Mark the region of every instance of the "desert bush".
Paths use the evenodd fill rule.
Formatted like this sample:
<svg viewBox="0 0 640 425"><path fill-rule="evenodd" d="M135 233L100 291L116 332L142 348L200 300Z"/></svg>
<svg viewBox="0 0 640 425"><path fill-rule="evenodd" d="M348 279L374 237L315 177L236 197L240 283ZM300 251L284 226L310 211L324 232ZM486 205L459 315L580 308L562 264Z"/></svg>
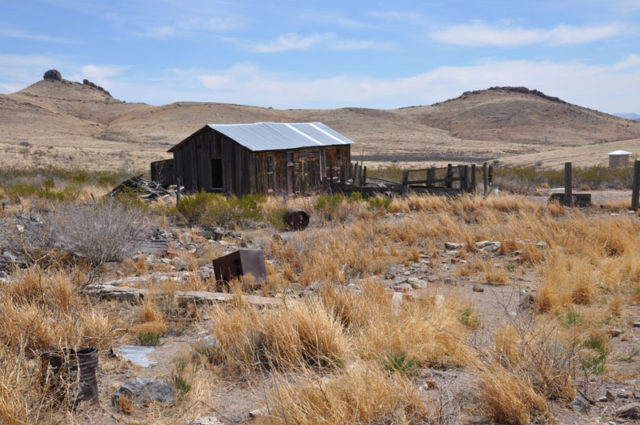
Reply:
<svg viewBox="0 0 640 425"><path fill-rule="evenodd" d="M21 255L27 264L53 264L64 256L74 257L94 268L108 261L118 261L132 254L149 230L149 222L142 210L113 201L106 201L94 204L74 203L66 203L54 205L43 211L32 210L25 214L2 218L3 224L0 228L0 247Z"/></svg>
<svg viewBox="0 0 640 425"><path fill-rule="evenodd" d="M113 201L105 201L94 204L64 204L56 208L50 218L52 233L57 245L63 248L66 252L85 259L94 267L110 261L119 261L132 254L139 244L147 235L150 223L142 210Z"/></svg>

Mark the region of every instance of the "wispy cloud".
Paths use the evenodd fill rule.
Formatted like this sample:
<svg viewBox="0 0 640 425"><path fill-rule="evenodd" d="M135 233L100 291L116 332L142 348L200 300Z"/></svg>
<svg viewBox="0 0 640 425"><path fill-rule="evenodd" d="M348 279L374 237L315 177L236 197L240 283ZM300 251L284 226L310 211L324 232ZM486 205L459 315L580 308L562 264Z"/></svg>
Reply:
<svg viewBox="0 0 640 425"><path fill-rule="evenodd" d="M244 22L241 18L228 16L196 17L191 16L189 17L183 17L167 24L158 24L148 25L141 31L135 35L142 38L158 39L160 40L177 37L188 37L194 34L206 32L215 33L226 33L243 27Z"/></svg>
<svg viewBox="0 0 640 425"><path fill-rule="evenodd" d="M502 26L494 26L480 22L475 23L454 25L448 28L432 33L431 37L438 41L449 44L469 46L484 46L513 47L540 44L555 46L578 44L591 42L612 37L621 33L624 28L622 24L616 23L600 26L575 26L561 25L551 29L526 28Z"/></svg>
<svg viewBox="0 0 640 425"><path fill-rule="evenodd" d="M39 34L13 29L3 28L5 29L0 29L0 37L12 38L17 39L21 39L44 42L51 43L63 43L67 44L71 43L75 43L78 41L62 37L52 36L43 34Z"/></svg>
<svg viewBox="0 0 640 425"><path fill-rule="evenodd" d="M163 26L150 27L141 32L136 35L143 38L160 39L165 39L174 36L178 32L176 28L168 25L161 25Z"/></svg>
<svg viewBox="0 0 640 425"><path fill-rule="evenodd" d="M307 50L317 46L322 46L334 50L371 50L388 49L393 47L393 43L389 42L382 42L370 40L339 39L335 33L321 33L306 35L304 36L297 33L288 33L279 36L277 39L264 43L252 43L240 42L245 45L251 50L260 53L270 53L294 50Z"/></svg>

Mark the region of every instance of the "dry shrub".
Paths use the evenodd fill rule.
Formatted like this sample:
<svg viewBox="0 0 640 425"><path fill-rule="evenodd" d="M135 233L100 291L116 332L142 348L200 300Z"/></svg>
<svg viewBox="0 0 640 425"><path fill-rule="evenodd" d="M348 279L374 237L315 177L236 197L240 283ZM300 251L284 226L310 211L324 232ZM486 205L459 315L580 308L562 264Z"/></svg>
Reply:
<svg viewBox="0 0 640 425"><path fill-rule="evenodd" d="M497 285L505 284L509 284L510 282L509 276L507 270L503 267L499 267L494 265L490 258L490 260L484 263L482 267L485 277L486 282Z"/></svg>
<svg viewBox="0 0 640 425"><path fill-rule="evenodd" d="M496 330L494 351L487 354L479 368L478 374L481 379L482 393L481 399L492 419L498 423L515 424L531 424L549 416L547 400L571 401L576 395L574 382L578 361L577 336L559 328L550 322L540 321L536 323L532 321L512 322Z"/></svg>
<svg viewBox="0 0 640 425"><path fill-rule="evenodd" d="M0 230L0 245L7 245L12 252L23 254L26 260L32 264L55 262L64 254L81 259L96 267L108 261L119 261L130 255L146 235L148 228L148 220L141 209L113 201L106 201L93 204L67 203L57 205L53 208L47 208L42 212L30 211L28 220L19 215L11 222L4 223Z"/></svg>
<svg viewBox="0 0 640 425"><path fill-rule="evenodd" d="M529 264L533 265L542 263L545 258L545 254L542 248L532 243L526 243L522 249L520 259L521 263Z"/></svg>
<svg viewBox="0 0 640 425"><path fill-rule="evenodd" d="M537 311L542 313L547 312L559 313L571 308L572 304L588 305L592 303L599 292L598 285L598 271L590 261L583 257L570 256L559 252L554 252L551 258L542 268L543 283L539 289L535 298L535 303Z"/></svg>
<svg viewBox="0 0 640 425"><path fill-rule="evenodd" d="M536 393L525 377L516 375L497 363L492 363L480 372L482 396L482 400L488 414L496 423L514 425L526 425L536 422L535 419L548 416L548 404L544 397Z"/></svg>
<svg viewBox="0 0 640 425"><path fill-rule="evenodd" d="M258 312L254 307L241 305L228 311L218 307L212 311L212 330L216 336L216 344L210 355L210 360L214 363L220 365L228 372L236 374L246 374L259 369L293 369L309 366L320 368L327 368L342 364L349 350L348 343L338 322L318 301L309 301Z"/></svg>
<svg viewBox="0 0 640 425"><path fill-rule="evenodd" d="M269 415L258 417L257 424L289 424L306 425L349 424L400 424L411 425L441 423L441 412L428 406L426 401L411 381L398 374L387 374L375 365L358 364L342 374L325 379L312 374L306 374L300 383L293 384L282 381L268 396L268 402L271 407Z"/></svg>
<svg viewBox="0 0 640 425"><path fill-rule="evenodd" d="M165 333L167 329L165 323L158 321L151 321L138 324L131 327L130 332L138 336L143 335L161 335Z"/></svg>
<svg viewBox="0 0 640 425"><path fill-rule="evenodd" d="M158 322L163 322L164 318L163 314L159 311L156 303L152 300L145 298L140 307L140 322L144 323L157 321Z"/></svg>
<svg viewBox="0 0 640 425"><path fill-rule="evenodd" d="M26 360L26 356L20 351L0 344L0 423L8 425L26 425L38 422L39 412L39 407L37 403L30 403L30 400L35 401L40 398L36 392L39 387L37 382L35 372Z"/></svg>

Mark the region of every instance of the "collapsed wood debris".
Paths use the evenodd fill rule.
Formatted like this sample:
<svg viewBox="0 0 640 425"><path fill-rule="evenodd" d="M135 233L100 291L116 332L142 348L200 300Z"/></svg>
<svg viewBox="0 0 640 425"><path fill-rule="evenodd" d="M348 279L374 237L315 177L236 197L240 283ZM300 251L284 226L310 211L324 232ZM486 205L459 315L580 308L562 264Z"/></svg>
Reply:
<svg viewBox="0 0 640 425"><path fill-rule="evenodd" d="M175 185L164 187L157 182L145 179L142 174L132 177L122 182L106 195L107 196L112 198L124 194L136 194L141 200L150 200L163 199L172 196L176 196L176 194L180 189Z"/></svg>

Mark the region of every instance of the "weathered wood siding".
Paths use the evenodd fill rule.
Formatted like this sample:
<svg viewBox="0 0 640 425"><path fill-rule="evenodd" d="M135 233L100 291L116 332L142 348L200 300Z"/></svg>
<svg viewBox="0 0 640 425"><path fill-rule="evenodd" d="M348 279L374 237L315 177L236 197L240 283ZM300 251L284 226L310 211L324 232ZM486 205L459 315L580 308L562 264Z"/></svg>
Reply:
<svg viewBox="0 0 640 425"><path fill-rule="evenodd" d="M194 134L174 151L174 164L177 183L183 185L187 192L206 191L220 191L239 196L252 193L271 193L308 194L320 190L323 179L330 176L333 168L333 175L338 176L340 166L350 164L350 145L302 148L293 150L284 150L253 152L213 129L206 127ZM222 186L216 188L214 184L215 166L221 166Z"/></svg>

